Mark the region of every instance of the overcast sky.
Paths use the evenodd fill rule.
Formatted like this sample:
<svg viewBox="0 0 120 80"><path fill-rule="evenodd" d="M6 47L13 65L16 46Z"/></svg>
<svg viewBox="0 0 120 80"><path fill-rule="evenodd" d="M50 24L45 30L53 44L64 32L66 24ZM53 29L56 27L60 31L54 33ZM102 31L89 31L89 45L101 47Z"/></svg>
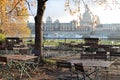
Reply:
<svg viewBox="0 0 120 80"><path fill-rule="evenodd" d="M64 11L64 5L66 0L48 0L46 6L45 14L44 15L43 20L45 21L48 16L50 16L52 18L53 22L57 19L61 21L59 22L69 22L74 19L78 19L77 18L76 16L72 16L67 12L69 11ZM108 9L104 10L105 8L106 7L96 6L94 4L90 3L90 0L85 0L89 7L91 11L94 15L98 15L100 19L100 22L103 23L120 23L120 9L116 8L115 8L112 10ZM31 22L35 21L34 20L33 17L35 16L31 16L29 20ZM81 6L81 13L84 13L84 8L85 7ZM33 12L32 10L33 14L35 11Z"/></svg>

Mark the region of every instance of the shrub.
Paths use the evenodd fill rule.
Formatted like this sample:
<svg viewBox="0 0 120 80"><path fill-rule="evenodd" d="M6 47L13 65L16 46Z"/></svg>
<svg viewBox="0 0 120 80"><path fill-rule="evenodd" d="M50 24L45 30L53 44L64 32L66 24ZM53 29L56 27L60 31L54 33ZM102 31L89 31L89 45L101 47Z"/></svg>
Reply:
<svg viewBox="0 0 120 80"><path fill-rule="evenodd" d="M4 34L0 33L0 42L4 42L6 37Z"/></svg>

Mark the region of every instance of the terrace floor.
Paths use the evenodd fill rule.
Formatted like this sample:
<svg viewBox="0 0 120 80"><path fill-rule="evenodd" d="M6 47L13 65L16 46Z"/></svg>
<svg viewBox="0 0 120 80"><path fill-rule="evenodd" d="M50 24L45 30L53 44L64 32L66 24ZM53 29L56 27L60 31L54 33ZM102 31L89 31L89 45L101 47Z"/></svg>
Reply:
<svg viewBox="0 0 120 80"><path fill-rule="evenodd" d="M59 74L58 70L54 67L56 66L52 67L51 67L47 65L46 65L43 67L40 66L37 71L38 72L32 73L30 73L30 74L32 78L33 79L29 79L27 75L26 77L25 74L22 79L20 79L16 77L16 80L59 80L57 78L61 75L63 75L67 73L68 72L63 71L65 72L60 72ZM107 78L107 80L120 80L120 69L113 69L111 68ZM102 74L99 75L98 80L106 80L106 76L104 75L106 75L103 71ZM73 79L76 80L78 79ZM85 79L88 80L90 79Z"/></svg>
<svg viewBox="0 0 120 80"><path fill-rule="evenodd" d="M30 73L30 74L32 78L33 79L29 79L29 77L24 74L23 73L23 77L20 79L19 78L17 71L17 70L12 71L14 72L14 76L15 80L54 80L58 80L58 77L61 75L63 75L67 72L65 71L59 73L58 68L57 70L56 65L46 64L43 65L45 66L39 66L37 70L35 71L37 72L32 73L34 72ZM109 73L107 79L108 80L120 80L120 65L117 65L117 67L113 65L109 68ZM67 58L71 59L75 59L80 57L80 55L78 54L74 55L68 55L64 57L63 56L58 58L55 57L55 58L52 59L69 59ZM103 73L98 76L99 79L97 80L106 80L106 77L104 72L101 72ZM57 51L53 52L51 53L57 53L55 52ZM117 62L120 62L119 60L119 58ZM3 75L1 72L0 75ZM78 80L76 79L75 79L73 80ZM4 79L0 79L1 80L2 80ZM88 80L87 78L86 80Z"/></svg>
<svg viewBox="0 0 120 80"><path fill-rule="evenodd" d="M58 77L61 75L63 75L69 72L67 71L59 71L56 67L56 65L46 64L43 65L45 66L39 66L37 70L35 71L37 72L34 72L30 73L30 74L32 78L30 79L29 78L29 77L25 75L27 74L23 74L23 77L20 79L18 75L17 70L12 71L14 72L14 76L15 80L59 80ZM116 68L113 64L109 69L109 74L108 72L107 80L120 80L120 67L119 69L120 66L119 66ZM106 73L105 72L101 72L99 75L97 80L106 80ZM1 73L0 73L1 76L3 74ZM5 79L0 79L0 80L4 80ZM76 79L71 79L74 80L78 80ZM88 80L90 79L85 79Z"/></svg>

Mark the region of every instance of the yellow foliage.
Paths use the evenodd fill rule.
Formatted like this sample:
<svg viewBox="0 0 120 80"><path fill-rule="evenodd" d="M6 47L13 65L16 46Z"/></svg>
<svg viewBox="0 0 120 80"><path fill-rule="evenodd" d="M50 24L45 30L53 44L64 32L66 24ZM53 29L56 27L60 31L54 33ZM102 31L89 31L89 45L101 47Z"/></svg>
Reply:
<svg viewBox="0 0 120 80"><path fill-rule="evenodd" d="M25 4L25 0L0 0L0 28L5 35L6 33L6 36L13 36L26 37L30 34L30 30L31 29L27 28L28 12L27 8Z"/></svg>

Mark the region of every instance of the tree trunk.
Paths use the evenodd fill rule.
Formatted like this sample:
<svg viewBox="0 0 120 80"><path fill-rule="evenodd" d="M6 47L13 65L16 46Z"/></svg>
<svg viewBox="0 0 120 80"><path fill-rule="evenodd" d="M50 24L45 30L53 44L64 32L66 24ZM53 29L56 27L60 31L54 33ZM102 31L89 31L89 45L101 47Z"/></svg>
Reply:
<svg viewBox="0 0 120 80"><path fill-rule="evenodd" d="M44 23L42 23L44 11L45 11L45 4L47 0L37 0L37 4L38 2L37 7L37 13L35 17L35 44L34 48L35 50L39 50L40 52L37 56L41 57L40 58L40 62L43 63L44 62L43 60L43 56L42 52L43 54L42 45L43 33L42 24Z"/></svg>

